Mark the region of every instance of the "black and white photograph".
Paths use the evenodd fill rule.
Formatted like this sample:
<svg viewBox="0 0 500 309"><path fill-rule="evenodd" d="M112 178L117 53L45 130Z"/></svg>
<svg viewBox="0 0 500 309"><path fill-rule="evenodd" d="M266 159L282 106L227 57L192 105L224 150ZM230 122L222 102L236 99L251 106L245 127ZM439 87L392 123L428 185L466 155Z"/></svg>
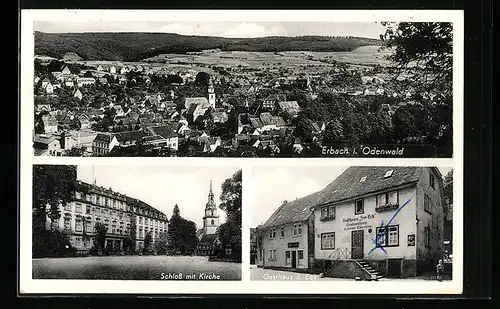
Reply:
<svg viewBox="0 0 500 309"><path fill-rule="evenodd" d="M217 168L144 166L136 167L123 166L59 165L34 165L33 171L32 279L96 279L119 280L241 280L241 199L242 171L236 168L222 167Z"/></svg>
<svg viewBox="0 0 500 309"><path fill-rule="evenodd" d="M251 280L351 281L420 282L443 282L452 280L453 256L453 215L453 167L395 166L351 166L347 167L314 167L254 168L253 175L252 223L251 234Z"/></svg>
<svg viewBox="0 0 500 309"><path fill-rule="evenodd" d="M176 157L426 157L452 158L453 153L453 22L361 21L352 22L320 21L253 22L245 19L228 22L172 22L167 21L140 21L131 22L90 19L34 21L33 26L34 53L33 96L33 151L35 156Z"/></svg>

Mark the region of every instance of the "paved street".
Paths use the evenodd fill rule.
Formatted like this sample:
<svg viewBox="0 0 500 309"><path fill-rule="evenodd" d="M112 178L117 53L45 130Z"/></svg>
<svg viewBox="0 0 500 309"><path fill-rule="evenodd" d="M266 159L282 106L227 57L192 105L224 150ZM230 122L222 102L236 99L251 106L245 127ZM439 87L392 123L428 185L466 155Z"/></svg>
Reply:
<svg viewBox="0 0 500 309"><path fill-rule="evenodd" d="M209 262L207 257L191 256L184 257L180 256L103 256L97 257L55 258L32 259L33 275L33 279L89 279L142 280L241 280L241 264L236 263L214 262Z"/></svg>

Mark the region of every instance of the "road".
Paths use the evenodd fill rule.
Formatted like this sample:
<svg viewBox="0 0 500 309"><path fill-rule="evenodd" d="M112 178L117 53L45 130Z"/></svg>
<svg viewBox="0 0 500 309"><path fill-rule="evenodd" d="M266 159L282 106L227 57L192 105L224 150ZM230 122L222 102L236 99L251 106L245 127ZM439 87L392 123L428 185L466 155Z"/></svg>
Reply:
<svg viewBox="0 0 500 309"><path fill-rule="evenodd" d="M192 256L101 256L97 257L55 258L32 259L33 279L95 279L118 280L241 280L241 264L237 263L215 262L209 262L208 257Z"/></svg>

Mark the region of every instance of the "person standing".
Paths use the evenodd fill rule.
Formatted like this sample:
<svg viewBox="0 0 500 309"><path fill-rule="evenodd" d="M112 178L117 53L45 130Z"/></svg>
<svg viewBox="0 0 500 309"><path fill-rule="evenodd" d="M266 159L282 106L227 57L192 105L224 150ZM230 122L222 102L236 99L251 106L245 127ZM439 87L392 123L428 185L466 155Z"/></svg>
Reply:
<svg viewBox="0 0 500 309"><path fill-rule="evenodd" d="M442 281L443 265L443 261L441 258L438 263L436 268L437 272L437 279L438 281Z"/></svg>

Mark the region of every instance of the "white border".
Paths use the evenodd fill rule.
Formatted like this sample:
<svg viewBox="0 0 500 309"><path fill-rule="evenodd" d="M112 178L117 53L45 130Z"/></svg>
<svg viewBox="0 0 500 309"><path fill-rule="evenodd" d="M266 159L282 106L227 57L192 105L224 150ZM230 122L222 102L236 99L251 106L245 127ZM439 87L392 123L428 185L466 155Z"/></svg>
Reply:
<svg viewBox="0 0 500 309"><path fill-rule="evenodd" d="M211 10L209 15L205 10L62 10L21 10L21 129L20 144L22 150L20 154L20 232L19 281L20 293L121 293L126 294L216 293L230 294L239 293L264 294L460 294L463 288L463 111L463 55L464 47L463 10L396 10L392 11L378 10L353 11L349 10L285 10L281 11L249 10L233 10L230 15L225 11ZM99 158L35 157L32 150L33 106L33 62L34 50L33 21L51 21L161 21L167 22L182 21L199 22L260 21L315 21L319 22L420 21L440 21L453 23L454 68L453 77L454 106L453 111L453 158L449 159L309 158L276 160L270 159L229 158L221 159L193 158ZM249 234L251 210L243 208L243 248L242 281L217 282L157 281L78 280L37 280L31 278L31 216L32 164L134 165L167 165L241 166L243 170L243 204L247 206L252 194L245 184L251 184L252 167L263 166L293 166L298 164L302 166L401 165L430 166L453 166L454 174L453 250L454 255L453 280L446 282L400 282L384 282L327 281L293 282L249 281Z"/></svg>

